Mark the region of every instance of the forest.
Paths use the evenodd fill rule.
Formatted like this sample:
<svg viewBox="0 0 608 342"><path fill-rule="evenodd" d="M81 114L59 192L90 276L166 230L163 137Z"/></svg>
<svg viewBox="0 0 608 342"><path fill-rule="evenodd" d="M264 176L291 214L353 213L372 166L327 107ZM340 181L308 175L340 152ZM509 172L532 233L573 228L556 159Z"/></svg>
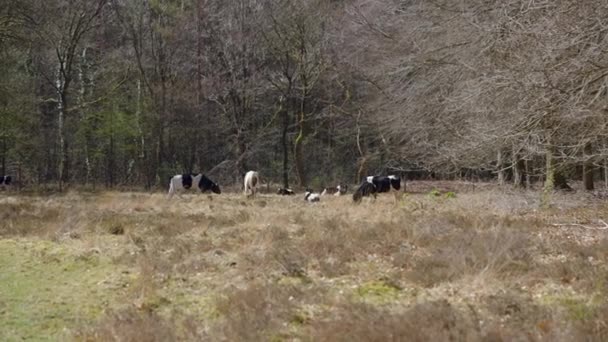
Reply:
<svg viewBox="0 0 608 342"><path fill-rule="evenodd" d="M608 341L608 10L605 0L0 0L0 341L414 341ZM250 170L250 183L242 188L244 174Z"/></svg>
<svg viewBox="0 0 608 342"><path fill-rule="evenodd" d="M601 0L463 0L233 0L4 0L0 12L0 172L15 175L21 186L125 186L146 188L165 187L171 174L203 171L224 184L236 182L249 169L259 170L266 179L287 186L314 186L334 182L357 182L367 174L400 173L408 178L431 177L442 179L477 177L524 187L537 185L547 190L568 187L567 181L582 181L587 190L608 177L608 6Z"/></svg>

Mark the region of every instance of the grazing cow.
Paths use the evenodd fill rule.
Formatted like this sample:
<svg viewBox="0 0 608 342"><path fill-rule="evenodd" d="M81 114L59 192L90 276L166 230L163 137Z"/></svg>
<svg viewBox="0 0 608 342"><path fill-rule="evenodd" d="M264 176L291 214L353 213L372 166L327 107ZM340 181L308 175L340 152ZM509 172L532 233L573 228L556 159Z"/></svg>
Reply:
<svg viewBox="0 0 608 342"><path fill-rule="evenodd" d="M335 187L327 187L322 191L321 196L329 195L340 196L346 194L348 187L347 185L339 185Z"/></svg>
<svg viewBox="0 0 608 342"><path fill-rule="evenodd" d="M372 195L375 199L378 193L390 192L392 187L395 191L399 191L401 187L401 181L400 177L393 175L388 176L370 176L365 179L353 195L354 202L359 203L363 197Z"/></svg>
<svg viewBox="0 0 608 342"><path fill-rule="evenodd" d="M171 178L169 191L168 193L170 198L177 192L185 189L187 190L191 188L193 184L198 185L199 188L203 193L210 190L214 193L219 194L221 193L220 187L204 175L202 174L198 174L194 175L190 174L185 174L181 175L176 175Z"/></svg>
<svg viewBox="0 0 608 342"><path fill-rule="evenodd" d="M288 188L280 188L277 190L277 194L282 195L295 195L295 193L292 189Z"/></svg>
<svg viewBox="0 0 608 342"><path fill-rule="evenodd" d="M0 176L0 186L3 188L5 188L11 185L12 179L12 177L7 175L3 176Z"/></svg>
<svg viewBox="0 0 608 342"><path fill-rule="evenodd" d="M249 171L245 174L244 181L244 193L246 197L250 196L255 197L255 195L257 191L257 186L259 182L259 176L258 172L254 171ZM252 191L251 192L249 196L248 191Z"/></svg>
<svg viewBox="0 0 608 342"><path fill-rule="evenodd" d="M304 199L309 202L319 202L320 200L320 194L312 192L312 190L310 189L306 189L306 191Z"/></svg>

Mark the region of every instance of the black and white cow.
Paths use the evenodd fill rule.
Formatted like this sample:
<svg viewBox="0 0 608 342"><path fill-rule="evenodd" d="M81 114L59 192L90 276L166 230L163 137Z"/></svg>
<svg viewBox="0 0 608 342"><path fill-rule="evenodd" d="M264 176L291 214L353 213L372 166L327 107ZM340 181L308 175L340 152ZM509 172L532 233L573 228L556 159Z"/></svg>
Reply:
<svg viewBox="0 0 608 342"><path fill-rule="evenodd" d="M320 200L320 195L319 193L315 193L310 189L306 189L304 200L308 202L319 202Z"/></svg>
<svg viewBox="0 0 608 342"><path fill-rule="evenodd" d="M248 196L255 197L257 190L257 186L259 182L259 176L258 172L254 171L249 171L245 174L244 181L244 193L246 197L250 197ZM247 194L250 190L251 194Z"/></svg>
<svg viewBox="0 0 608 342"><path fill-rule="evenodd" d="M322 191L321 196L329 195L340 196L346 194L348 190L348 186L340 184L335 187L327 187Z"/></svg>
<svg viewBox="0 0 608 342"><path fill-rule="evenodd" d="M12 177L7 175L3 176L0 176L0 187L5 188L11 185L12 181Z"/></svg>
<svg viewBox="0 0 608 342"><path fill-rule="evenodd" d="M363 196L364 197L372 195L375 199L378 193L382 193L389 192L393 189L398 192L401 188L401 178L397 176L393 175L387 176L370 176L365 179L353 195L353 200L357 203L361 201Z"/></svg>
<svg viewBox="0 0 608 342"><path fill-rule="evenodd" d="M277 190L277 194L280 195L295 195L295 193L292 189L288 188L280 188Z"/></svg>
<svg viewBox="0 0 608 342"><path fill-rule="evenodd" d="M221 191L219 186L204 175L202 174L198 174L194 175L190 174L185 174L181 175L176 175L172 177L170 181L170 185L168 194L170 199L176 192L186 189L187 190L191 188L193 184L198 186L201 192L212 191L212 192L220 195Z"/></svg>

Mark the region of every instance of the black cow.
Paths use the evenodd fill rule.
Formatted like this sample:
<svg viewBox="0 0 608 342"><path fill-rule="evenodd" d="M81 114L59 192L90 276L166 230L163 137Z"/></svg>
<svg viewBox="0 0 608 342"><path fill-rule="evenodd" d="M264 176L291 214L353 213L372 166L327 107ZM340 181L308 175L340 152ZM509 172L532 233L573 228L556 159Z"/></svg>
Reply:
<svg viewBox="0 0 608 342"><path fill-rule="evenodd" d="M393 175L387 176L370 176L365 179L353 195L354 202L358 203L363 199L361 198L372 195L375 199L378 193L383 193L391 191L391 188L398 192L401 188L401 178L397 176Z"/></svg>
<svg viewBox="0 0 608 342"><path fill-rule="evenodd" d="M217 194L221 194L221 191L219 186L214 182L208 178L204 175L202 175L202 176L199 183L199 189L204 193L209 190Z"/></svg>
<svg viewBox="0 0 608 342"><path fill-rule="evenodd" d="M4 187L9 186L11 185L12 181L12 177L7 175L3 176L0 176L0 186Z"/></svg>

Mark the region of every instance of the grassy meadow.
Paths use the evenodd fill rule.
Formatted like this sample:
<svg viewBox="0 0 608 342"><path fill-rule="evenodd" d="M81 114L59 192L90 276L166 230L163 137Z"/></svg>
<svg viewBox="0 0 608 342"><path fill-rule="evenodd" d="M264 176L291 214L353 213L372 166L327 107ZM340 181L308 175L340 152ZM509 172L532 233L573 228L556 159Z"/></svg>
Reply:
<svg viewBox="0 0 608 342"><path fill-rule="evenodd" d="M211 195L193 193L168 201L164 193L110 192L70 192L59 195L27 195L0 190L0 341L35 340L118 341L295 341L600 341L608 339L608 231L602 221L608 221L608 203L581 192L554 195L552 208L541 209L539 193L489 185L451 182L421 182L408 183L408 193L399 200L388 194L355 206L351 196L324 196L319 204L304 203L302 194L291 197L266 194L248 200L239 192Z"/></svg>

